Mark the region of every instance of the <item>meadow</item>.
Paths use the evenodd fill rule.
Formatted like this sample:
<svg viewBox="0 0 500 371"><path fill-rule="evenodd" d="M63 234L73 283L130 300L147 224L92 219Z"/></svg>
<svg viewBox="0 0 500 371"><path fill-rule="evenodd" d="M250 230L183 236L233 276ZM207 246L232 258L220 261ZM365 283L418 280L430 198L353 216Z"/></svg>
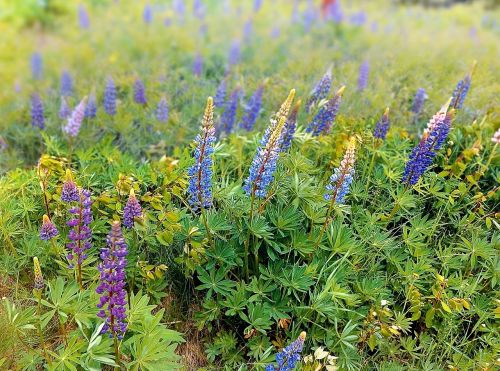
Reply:
<svg viewBox="0 0 500 371"><path fill-rule="evenodd" d="M0 331L0 370L305 370L493 370L500 366L500 254L500 223L500 111L500 10L487 0L436 8L385 1L247 0L97 1L0 1Z"/></svg>

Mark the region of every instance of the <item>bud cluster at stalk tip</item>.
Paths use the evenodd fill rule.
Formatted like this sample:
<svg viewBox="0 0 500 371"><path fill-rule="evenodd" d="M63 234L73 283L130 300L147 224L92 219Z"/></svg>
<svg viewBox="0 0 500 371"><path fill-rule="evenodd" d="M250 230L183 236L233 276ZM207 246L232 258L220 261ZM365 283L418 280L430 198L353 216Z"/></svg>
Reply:
<svg viewBox="0 0 500 371"><path fill-rule="evenodd" d="M329 201L333 199L339 204L343 203L345 197L348 193L355 173L355 169L354 167L356 158L355 157L356 143L353 136L350 140L343 158L339 167L335 168L334 172L330 177L329 182L326 186L326 192L324 196L325 200Z"/></svg>
<svg viewBox="0 0 500 371"><path fill-rule="evenodd" d="M143 216L141 207L136 197L133 189L131 189L128 200L123 210L123 223L127 228L131 228L134 226L134 222L136 218L141 219Z"/></svg>
<svg viewBox="0 0 500 371"><path fill-rule="evenodd" d="M332 68L330 67L321 79L314 87L306 104L306 112L310 112L311 105L316 104L326 97L330 91L331 86L332 82Z"/></svg>

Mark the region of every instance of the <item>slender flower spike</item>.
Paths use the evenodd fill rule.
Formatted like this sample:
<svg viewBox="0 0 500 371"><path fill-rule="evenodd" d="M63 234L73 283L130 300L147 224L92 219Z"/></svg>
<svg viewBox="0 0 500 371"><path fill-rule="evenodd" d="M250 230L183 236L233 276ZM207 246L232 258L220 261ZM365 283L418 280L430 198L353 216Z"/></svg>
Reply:
<svg viewBox="0 0 500 371"><path fill-rule="evenodd" d="M106 83L106 85L104 93L104 106L105 112L109 115L114 116L116 113L116 88L114 82L112 78L108 77Z"/></svg>
<svg viewBox="0 0 500 371"><path fill-rule="evenodd" d="M126 243L120 225L119 221L114 221L110 232L107 237L107 247L101 249L100 256L102 260L98 267L100 274L100 281L95 293L101 295L100 300L97 306L100 310L96 315L100 318L105 319L105 323L100 334L108 333L111 338L115 337L121 341L126 331L127 326L125 321L126 317L126 298L127 294L125 289L126 281L126 270L127 262L126 257L128 253Z"/></svg>
<svg viewBox="0 0 500 371"><path fill-rule="evenodd" d="M61 195L61 200L67 203L79 201L80 199L79 191L73 179L70 169L67 169L66 172L65 182L63 184Z"/></svg>
<svg viewBox="0 0 500 371"><path fill-rule="evenodd" d="M167 102L166 97L162 97L158 104L156 114L157 119L159 122L166 123L168 120L169 114L169 110Z"/></svg>
<svg viewBox="0 0 500 371"><path fill-rule="evenodd" d="M234 40L231 45L231 47L229 53L228 62L230 66L235 65L239 63L241 54L240 43L238 40Z"/></svg>
<svg viewBox="0 0 500 371"><path fill-rule="evenodd" d="M94 92L92 92L89 97L89 98L85 111L85 117L88 118L95 118L97 114L97 106L96 97Z"/></svg>
<svg viewBox="0 0 500 371"><path fill-rule="evenodd" d="M81 3L78 7L78 17L80 28L84 29L88 29L90 26L90 22L88 13L84 5L82 4Z"/></svg>
<svg viewBox="0 0 500 371"><path fill-rule="evenodd" d="M124 208L123 213L123 224L128 228L132 228L134 225L135 218L142 219L143 215L142 213L142 209L135 195L133 188L130 190L130 194L127 203Z"/></svg>
<svg viewBox="0 0 500 371"><path fill-rule="evenodd" d="M282 150L285 151L289 149L291 145L293 137L295 133L297 120L297 115L301 104L301 100L298 100L291 112L286 122L284 130L283 137Z"/></svg>
<svg viewBox="0 0 500 371"><path fill-rule="evenodd" d="M476 61L474 61L471 71L461 80L458 83L452 95L452 100L450 106L455 109L459 109L462 108L464 102L470 88L472 76L474 70L476 65Z"/></svg>
<svg viewBox="0 0 500 371"><path fill-rule="evenodd" d="M38 290L39 294L42 289L43 291L44 285L44 280L41 269L39 261L37 257L33 257L34 275L34 290Z"/></svg>
<svg viewBox="0 0 500 371"><path fill-rule="evenodd" d="M390 124L389 113L389 108L386 108L385 112L384 113L380 119L376 124L374 131L374 137L383 140L385 140Z"/></svg>
<svg viewBox="0 0 500 371"><path fill-rule="evenodd" d="M67 123L63 130L69 137L77 137L83 120L85 116L85 109L87 97L84 97L73 111L67 122Z"/></svg>
<svg viewBox="0 0 500 371"><path fill-rule="evenodd" d="M196 147L193 157L195 161L194 165L190 167L188 171L189 181L188 194L189 192L189 202L195 211L201 208L208 208L212 206L212 170L213 164L212 155L214 151L213 145L216 140L215 133L215 129L213 125L213 102L212 97L208 97L204 114L201 132L195 139Z"/></svg>
<svg viewBox="0 0 500 371"><path fill-rule="evenodd" d="M226 96L227 88L227 82L225 77L220 83L217 89L214 99L214 106L220 108L224 106Z"/></svg>
<svg viewBox="0 0 500 371"><path fill-rule="evenodd" d="M59 118L63 120L67 120L71 114L71 109L68 104L66 99L63 95L61 98L61 103L59 111Z"/></svg>
<svg viewBox="0 0 500 371"><path fill-rule="evenodd" d="M314 136L318 136L329 133L332 125L336 118L342 99L342 95L345 89L345 86L342 86L330 100L324 105L320 109L306 129L306 132L310 133Z"/></svg>
<svg viewBox="0 0 500 371"><path fill-rule="evenodd" d="M43 72L43 60L41 54L37 52L36 52L32 54L31 59L31 65L32 75L33 79L38 80L42 78Z"/></svg>
<svg viewBox="0 0 500 371"><path fill-rule="evenodd" d="M134 85L134 99L135 103L143 105L147 105L147 101L145 93L145 88L144 84L141 79L136 79Z"/></svg>
<svg viewBox="0 0 500 371"><path fill-rule="evenodd" d="M40 97L37 93L32 94L31 105L31 122L33 127L37 127L40 129L44 129L45 125L44 116L44 109L42 101Z"/></svg>
<svg viewBox="0 0 500 371"><path fill-rule="evenodd" d="M422 110L423 106L424 103L427 98L427 95L424 88L419 88L416 93L413 103L412 110L413 113L418 116Z"/></svg>
<svg viewBox="0 0 500 371"><path fill-rule="evenodd" d="M81 189L79 191L79 196L78 205L70 209L69 211L72 217L67 223L68 226L72 228L67 237L71 240L67 245L69 252L66 257L70 263L70 267L77 266L79 275L78 281L81 285L81 266L83 262L87 257L86 251L91 248L92 233L90 228L90 224L92 221L92 216L91 207L92 203L91 198L91 194L89 190Z"/></svg>
<svg viewBox="0 0 500 371"><path fill-rule="evenodd" d="M52 222L47 215L43 215L42 227L41 227L39 235L41 240L47 241L57 236L59 233L56 227Z"/></svg>
<svg viewBox="0 0 500 371"><path fill-rule="evenodd" d="M402 181L409 185L415 185L426 170L431 164L438 151L446 139L451 127L451 123L454 115L454 109L448 110L451 100L451 98L441 109L439 112L434 115L428 124L418 145L413 150L406 165Z"/></svg>
<svg viewBox="0 0 500 371"><path fill-rule="evenodd" d="M301 332L298 338L293 342L282 350L281 352L277 353L276 357L277 367L271 364L266 367L266 371L290 371L294 369L296 365L300 360L300 354L303 348L306 336L306 332Z"/></svg>
<svg viewBox="0 0 500 371"><path fill-rule="evenodd" d="M264 86L262 83L250 98L239 126L243 128L248 131L252 130L261 110L262 106L262 102Z"/></svg>
<svg viewBox="0 0 500 371"><path fill-rule="evenodd" d="M500 127L495 133L491 139L492 142L496 144L500 144Z"/></svg>
<svg viewBox="0 0 500 371"><path fill-rule="evenodd" d="M332 81L332 68L330 67L321 79L317 83L313 89L307 102L306 103L306 111L309 113L312 105L317 103L323 99L326 98L330 90Z"/></svg>
<svg viewBox="0 0 500 371"><path fill-rule="evenodd" d="M153 19L153 10L150 4L146 4L144 7L143 12L143 19L144 23L148 24L152 23Z"/></svg>
<svg viewBox="0 0 500 371"><path fill-rule="evenodd" d="M203 67L203 59L202 55L198 52L195 57L194 59L192 68L192 72L195 77L199 77L202 75Z"/></svg>
<svg viewBox="0 0 500 371"><path fill-rule="evenodd" d="M231 93L225 105L224 111L221 117L222 130L228 135L232 132L236 118L236 114L238 105L238 101L240 92L240 90L237 86Z"/></svg>
<svg viewBox="0 0 500 371"><path fill-rule="evenodd" d="M355 163L355 155L356 143L354 138L351 138L339 167L335 168L334 173L332 174L326 187L326 192L324 196L325 200L330 201L341 204L348 193L355 171L354 167Z"/></svg>
<svg viewBox="0 0 500 371"><path fill-rule="evenodd" d="M358 91L362 91L367 87L368 83L369 71L370 67L368 62L366 59L361 65L360 67L358 81Z"/></svg>
<svg viewBox="0 0 500 371"><path fill-rule="evenodd" d="M67 96L71 96L73 93L73 81L71 76L69 72L68 71L64 71L61 75L60 84L60 91L61 95L67 97Z"/></svg>

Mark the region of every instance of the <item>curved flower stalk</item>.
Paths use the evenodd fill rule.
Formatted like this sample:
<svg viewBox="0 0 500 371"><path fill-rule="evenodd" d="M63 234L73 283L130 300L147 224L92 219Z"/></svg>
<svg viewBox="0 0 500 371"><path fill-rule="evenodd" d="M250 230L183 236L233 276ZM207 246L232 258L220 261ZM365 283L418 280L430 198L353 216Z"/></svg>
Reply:
<svg viewBox="0 0 500 371"><path fill-rule="evenodd" d="M298 111L301 105L302 100L298 100L287 119L286 122L283 135L282 150L284 151L288 150L291 146L292 140L296 130L297 118Z"/></svg>
<svg viewBox="0 0 500 371"><path fill-rule="evenodd" d="M326 98L331 88L332 80L332 67L329 67L323 77L317 83L310 94L310 96L306 103L306 112L310 113L310 109L312 105L316 104L322 100L322 99Z"/></svg>
<svg viewBox="0 0 500 371"><path fill-rule="evenodd" d="M31 101L31 119L32 127L38 127L38 128L43 130L45 128L44 111L43 103L38 93L34 93L32 96Z"/></svg>
<svg viewBox="0 0 500 371"><path fill-rule="evenodd" d="M226 103L224 112L221 117L222 130L228 135L233 131L234 125L236 118L236 114L237 110L240 91L239 87L236 87L231 93Z"/></svg>
<svg viewBox="0 0 500 371"><path fill-rule="evenodd" d="M66 70L62 72L60 82L60 94L65 97L70 96L73 94L73 81L70 73Z"/></svg>
<svg viewBox="0 0 500 371"><path fill-rule="evenodd" d="M101 295L100 300L97 306L100 309L97 316L106 320L100 334L108 333L111 338L122 339L127 327L125 322L126 316L126 274L125 269L127 265L126 257L128 253L127 249L127 245L123 236L119 221L114 221L112 225L111 230L107 237L107 247L102 248L100 255L102 261L98 267L100 274L100 282L96 290L97 293Z"/></svg>
<svg viewBox="0 0 500 371"><path fill-rule="evenodd" d="M472 79L472 75L474 71L475 67L478 62L474 61L471 70L463 79L459 81L453 92L451 101L450 106L455 109L459 109L462 108L464 102L470 88Z"/></svg>
<svg viewBox="0 0 500 371"><path fill-rule="evenodd" d="M263 93L265 85L261 84L250 98L246 107L245 112L239 125L241 127L247 131L251 131L252 130L261 110L262 106Z"/></svg>
<svg viewBox="0 0 500 371"><path fill-rule="evenodd" d="M91 92L89 98L88 102L86 106L85 113L85 117L88 118L95 118L97 114L97 104L96 99L95 92Z"/></svg>
<svg viewBox="0 0 500 371"><path fill-rule="evenodd" d="M244 189L246 193L252 197L252 205L254 197L263 198L267 197L268 187L274 178L274 174L283 139L283 130L285 126L287 116L295 95L295 90L292 89L279 111L271 121L269 126L264 134L259 147L250 167L250 172L248 177L245 181Z"/></svg>
<svg viewBox="0 0 500 371"><path fill-rule="evenodd" d="M359 70L358 85L358 90L361 91L365 90L368 84L369 72L370 68L369 63L366 59L361 65Z"/></svg>
<svg viewBox="0 0 500 371"><path fill-rule="evenodd" d="M301 332L298 338L276 355L277 368L274 364L267 365L265 371L290 371L294 369L296 365L300 360L300 353L302 352L306 336L306 332Z"/></svg>
<svg viewBox="0 0 500 371"><path fill-rule="evenodd" d="M78 205L70 209L70 213L74 217L68 221L67 225L72 228L67 237L72 241L67 244L68 251L67 258L70 263L70 267L76 267L77 275L77 282L83 291L82 270L81 266L87 257L86 251L91 248L92 233L90 228L90 224L92 221L92 215L91 208L92 202L90 198L91 194L89 190L79 189L79 196Z"/></svg>
<svg viewBox="0 0 500 371"><path fill-rule="evenodd" d="M42 226L40 230L39 235L40 239L46 241L50 240L55 237L59 234L58 230L47 215L43 215Z"/></svg>
<svg viewBox="0 0 500 371"><path fill-rule="evenodd" d="M73 111L67 122L67 123L63 130L69 137L73 138L77 136L79 132L82 122L85 116L85 110L87 97L84 97Z"/></svg>
<svg viewBox="0 0 500 371"><path fill-rule="evenodd" d="M418 145L413 150L408 159L403 176L403 182L409 185L415 185L426 170L431 164L438 151L446 139L449 132L454 114L454 109L448 110L451 102L451 98L432 118L429 122Z"/></svg>
<svg viewBox="0 0 500 371"><path fill-rule="evenodd" d="M417 116L421 113L424 103L427 98L428 97L424 88L419 88L416 93L413 101L412 112Z"/></svg>
<svg viewBox="0 0 500 371"><path fill-rule="evenodd" d="M345 89L345 86L342 86L335 94L326 104L322 106L311 122L306 129L306 132L310 133L315 136L325 135L329 133L332 125L336 118L342 99L342 95Z"/></svg>
<svg viewBox="0 0 500 371"><path fill-rule="evenodd" d="M189 194L189 202L195 211L201 208L207 208L211 207L213 202L212 195L212 170L213 164L212 155L214 151L213 145L216 140L215 133L215 129L213 125L213 100L210 96L207 101L202 123L201 132L195 139L196 147L193 155L195 162L188 170L189 182L188 192Z"/></svg>
<svg viewBox="0 0 500 371"><path fill-rule="evenodd" d="M76 184L73 179L70 169L68 169L67 168L65 177L65 181L63 184L61 195L61 200L67 203L79 201L80 198L79 191Z"/></svg>
<svg viewBox="0 0 500 371"><path fill-rule="evenodd" d="M227 90L227 80L225 77L220 83L217 89L215 96L213 100L214 104L215 107L220 108L224 106Z"/></svg>
<svg viewBox="0 0 500 371"><path fill-rule="evenodd" d="M112 78L108 77L106 81L106 85L104 93L104 103L103 101L105 112L109 115L114 116L116 113L116 89L115 84Z"/></svg>
<svg viewBox="0 0 500 371"><path fill-rule="evenodd" d="M128 228L133 228L134 224L136 218L141 220L143 217L142 209L135 195L134 189L132 188L129 195L128 201L123 210L123 224Z"/></svg>
<svg viewBox="0 0 500 371"><path fill-rule="evenodd" d="M135 81L134 86L134 99L135 103L142 105L146 105L147 101L145 93L145 88L144 84L141 79L137 78Z"/></svg>
<svg viewBox="0 0 500 371"><path fill-rule="evenodd" d="M373 135L374 135L374 137L378 139L385 140L388 130L390 126L389 112L389 108L387 107L383 115L382 116L376 124Z"/></svg>
<svg viewBox="0 0 500 371"><path fill-rule="evenodd" d="M159 101L156 112L156 116L158 121L164 123L168 121L169 114L169 110L166 98L164 95L160 101Z"/></svg>
<svg viewBox="0 0 500 371"><path fill-rule="evenodd" d="M67 120L71 114L71 109L68 104L66 98L63 96L61 96L61 103L59 111L59 118L63 120Z"/></svg>

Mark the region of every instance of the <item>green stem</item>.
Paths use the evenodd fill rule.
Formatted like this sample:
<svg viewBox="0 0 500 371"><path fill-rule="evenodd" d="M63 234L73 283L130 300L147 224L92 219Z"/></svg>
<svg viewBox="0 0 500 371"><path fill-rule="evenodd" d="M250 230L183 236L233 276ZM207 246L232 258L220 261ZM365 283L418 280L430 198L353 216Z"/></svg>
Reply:
<svg viewBox="0 0 500 371"><path fill-rule="evenodd" d="M369 193L368 192L370 181L370 177L373 170L375 161L377 145L375 141L371 144L373 145L373 149L371 159L368 170L365 188L365 193Z"/></svg>
<svg viewBox="0 0 500 371"><path fill-rule="evenodd" d="M118 342L116 335L113 337L114 343L115 361L118 366L114 368L119 369L120 369L120 356Z"/></svg>
<svg viewBox="0 0 500 371"><path fill-rule="evenodd" d="M213 237L210 231L208 224L208 222L205 209L202 206L201 210L201 214L204 225L206 230L207 236L208 239L210 244L213 248L215 247Z"/></svg>

